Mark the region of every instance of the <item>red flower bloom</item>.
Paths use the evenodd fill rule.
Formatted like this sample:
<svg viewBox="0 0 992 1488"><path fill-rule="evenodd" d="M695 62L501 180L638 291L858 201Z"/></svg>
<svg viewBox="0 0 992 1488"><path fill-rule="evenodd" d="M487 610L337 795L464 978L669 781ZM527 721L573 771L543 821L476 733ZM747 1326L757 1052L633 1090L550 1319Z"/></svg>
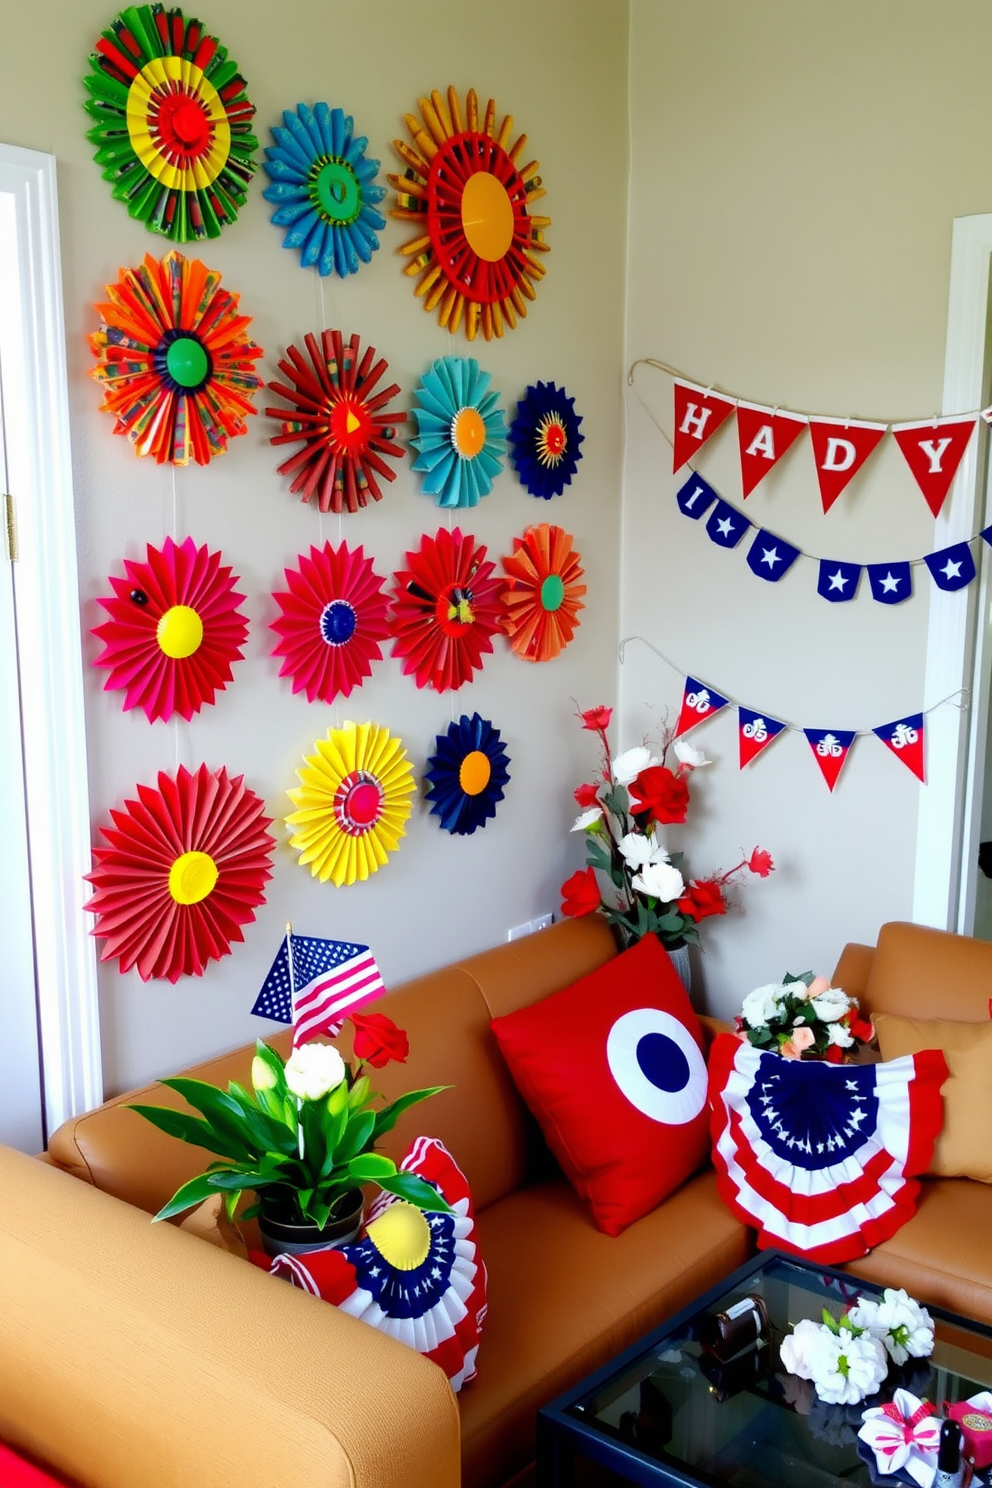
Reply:
<svg viewBox="0 0 992 1488"><path fill-rule="evenodd" d="M561 887L563 914L570 917L580 917L593 912L600 906L601 898L594 871L590 866L585 869L576 871Z"/></svg>
<svg viewBox="0 0 992 1488"><path fill-rule="evenodd" d="M409 1042L406 1032L398 1028L389 1017L381 1013L357 1014L349 1015L355 1029L353 1049L356 1057L367 1062L375 1068L381 1068L391 1061L406 1062L409 1052Z"/></svg>
<svg viewBox="0 0 992 1488"><path fill-rule="evenodd" d="M834 1064L841 1063L844 1057L844 1050L838 1045L832 1044L827 1047L824 1057L827 1062Z"/></svg>
<svg viewBox="0 0 992 1488"><path fill-rule="evenodd" d="M726 903L720 886L715 880L704 880L691 882L685 894L677 901L677 908L681 913L690 917L697 923L705 918L726 913Z"/></svg>
<svg viewBox="0 0 992 1488"><path fill-rule="evenodd" d="M612 715L612 709L601 705L582 712L580 716L584 729L595 731L604 731L609 725Z"/></svg>
<svg viewBox="0 0 992 1488"><path fill-rule="evenodd" d="M855 1012L842 1021L846 1022L850 1032L855 1039L865 1042L869 1042L875 1037L875 1031L871 1022L862 1018Z"/></svg>
<svg viewBox="0 0 992 1488"><path fill-rule="evenodd" d="M583 808L588 808L598 803L598 787L591 783L582 783L573 793L576 803Z"/></svg>
<svg viewBox="0 0 992 1488"><path fill-rule="evenodd" d="M631 783L629 789L635 814L647 813L650 819L660 824L681 824L685 822L689 798L689 791L685 780L665 766L651 766L640 772Z"/></svg>
<svg viewBox="0 0 992 1488"><path fill-rule="evenodd" d="M763 878L768 876L774 869L774 863L769 852L756 847L747 861L747 866L751 872Z"/></svg>

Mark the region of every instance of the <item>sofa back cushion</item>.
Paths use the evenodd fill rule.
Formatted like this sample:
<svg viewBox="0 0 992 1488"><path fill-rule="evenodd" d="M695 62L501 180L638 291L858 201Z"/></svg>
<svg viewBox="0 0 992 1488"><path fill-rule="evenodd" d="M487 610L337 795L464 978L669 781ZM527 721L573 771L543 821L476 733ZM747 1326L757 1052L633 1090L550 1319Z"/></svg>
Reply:
<svg viewBox="0 0 992 1488"><path fill-rule="evenodd" d="M869 1013L886 1012L912 1018L947 1018L962 1021L983 1022L989 1019L989 999L992 994L992 943L906 923L892 922L882 926L869 971L862 1010Z"/></svg>

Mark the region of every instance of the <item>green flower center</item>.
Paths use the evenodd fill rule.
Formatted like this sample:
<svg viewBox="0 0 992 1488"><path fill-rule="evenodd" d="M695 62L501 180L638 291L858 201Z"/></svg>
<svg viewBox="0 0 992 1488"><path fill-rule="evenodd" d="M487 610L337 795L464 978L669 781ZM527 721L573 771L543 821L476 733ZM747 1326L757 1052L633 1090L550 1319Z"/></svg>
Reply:
<svg viewBox="0 0 992 1488"><path fill-rule="evenodd" d="M315 161L308 179L308 192L314 207L325 220L339 226L349 225L357 219L361 209L361 190L355 173L347 163L339 157L324 156Z"/></svg>

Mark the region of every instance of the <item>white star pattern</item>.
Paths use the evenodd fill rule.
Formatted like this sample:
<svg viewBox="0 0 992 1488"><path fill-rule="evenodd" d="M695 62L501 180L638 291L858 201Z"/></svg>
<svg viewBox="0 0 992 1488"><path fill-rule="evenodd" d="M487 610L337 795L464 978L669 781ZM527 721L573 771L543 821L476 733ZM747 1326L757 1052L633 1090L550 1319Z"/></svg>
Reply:
<svg viewBox="0 0 992 1488"><path fill-rule="evenodd" d="M879 584L883 593L895 593L901 580L889 571Z"/></svg>
<svg viewBox="0 0 992 1488"><path fill-rule="evenodd" d="M730 537L733 531L733 522L728 518L724 518L716 524L716 530L724 537Z"/></svg>
<svg viewBox="0 0 992 1488"><path fill-rule="evenodd" d="M959 578L961 574L962 562L948 559L944 567L940 570L948 581Z"/></svg>
<svg viewBox="0 0 992 1488"><path fill-rule="evenodd" d="M839 568L833 575L829 575L829 587L831 591L843 592L845 587L848 582L848 579Z"/></svg>
<svg viewBox="0 0 992 1488"><path fill-rule="evenodd" d="M775 564L782 561L775 547L770 549L764 549L762 555L761 562L767 564L771 570Z"/></svg>

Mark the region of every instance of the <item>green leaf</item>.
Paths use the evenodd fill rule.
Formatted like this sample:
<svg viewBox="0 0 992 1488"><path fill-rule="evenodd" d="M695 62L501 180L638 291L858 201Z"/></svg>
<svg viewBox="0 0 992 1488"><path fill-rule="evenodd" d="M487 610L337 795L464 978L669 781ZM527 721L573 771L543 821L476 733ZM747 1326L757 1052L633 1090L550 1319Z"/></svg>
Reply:
<svg viewBox="0 0 992 1488"><path fill-rule="evenodd" d="M627 789L622 785L616 784L610 792L604 794L603 801L609 811L618 816L625 816L629 810L629 797Z"/></svg>
<svg viewBox="0 0 992 1488"><path fill-rule="evenodd" d="M250 1159L252 1154L249 1148L241 1142L233 1141L218 1133L204 1120L167 1107L149 1106L134 1104L129 1107L168 1135L234 1161Z"/></svg>
<svg viewBox="0 0 992 1488"><path fill-rule="evenodd" d="M285 1071L283 1062L279 1055L268 1045L261 1040L256 1040L256 1056L266 1064L275 1079L273 1090L280 1098L286 1094Z"/></svg>
<svg viewBox="0 0 992 1488"><path fill-rule="evenodd" d="M348 1110L354 1111L365 1104L369 1098L371 1083L368 1075L361 1075L354 1083L348 1096Z"/></svg>
<svg viewBox="0 0 992 1488"><path fill-rule="evenodd" d="M154 1217L155 1221L167 1219L199 1204L211 1197L219 1190L213 1180L219 1175L213 1174L202 1174L182 1185L168 1202ZM249 1188L254 1186L246 1180L242 1186Z"/></svg>
<svg viewBox="0 0 992 1488"><path fill-rule="evenodd" d="M261 1151L274 1150L288 1155L299 1150L295 1122L292 1129L281 1119L272 1117L258 1107L254 1098L235 1081L229 1083L228 1094L234 1101L243 1117L254 1142Z"/></svg>
<svg viewBox="0 0 992 1488"><path fill-rule="evenodd" d="M364 1150L373 1141L376 1123L376 1115L370 1111L362 1111L351 1114L344 1134L337 1147L336 1156L336 1163L340 1165L346 1164Z"/></svg>
<svg viewBox="0 0 992 1488"><path fill-rule="evenodd" d="M797 975L787 973L783 978L783 985L788 985L794 983L800 983L807 987L811 984L814 979L814 972L808 971Z"/></svg>
<svg viewBox="0 0 992 1488"><path fill-rule="evenodd" d="M825 1306L822 1310L822 1321L833 1334L838 1335L840 1331L839 1324L830 1312Z"/></svg>
<svg viewBox="0 0 992 1488"><path fill-rule="evenodd" d="M204 1082L183 1077L172 1077L159 1082L180 1094L193 1108L201 1113L215 1132L241 1148L244 1156L250 1158L258 1154L260 1144L254 1140L244 1113L232 1096Z"/></svg>
<svg viewBox="0 0 992 1488"><path fill-rule="evenodd" d="M668 934L681 933L683 929L683 917L678 911L671 911L658 917L657 924L660 929Z"/></svg>
<svg viewBox="0 0 992 1488"><path fill-rule="evenodd" d="M380 1182L383 1177L390 1177L397 1172L395 1161L381 1154L370 1152L361 1154L349 1161L347 1165L349 1174L356 1184L362 1184L373 1181Z"/></svg>
<svg viewBox="0 0 992 1488"><path fill-rule="evenodd" d="M595 836L588 836L585 843L587 865L603 871L609 871L611 862L610 853L603 842Z"/></svg>
<svg viewBox="0 0 992 1488"><path fill-rule="evenodd" d="M346 1080L340 1083L327 1095L326 1106L329 1114L336 1115L348 1108L350 1092Z"/></svg>
<svg viewBox="0 0 992 1488"><path fill-rule="evenodd" d="M409 1092L387 1106L376 1116L372 1141L377 1142L381 1136L392 1130L400 1116L410 1107L451 1087L444 1085Z"/></svg>
<svg viewBox="0 0 992 1488"><path fill-rule="evenodd" d="M430 1212L454 1213L453 1209L434 1187L423 1179L411 1173L397 1172L394 1176L381 1178L376 1180L381 1188L394 1194L421 1209Z"/></svg>

